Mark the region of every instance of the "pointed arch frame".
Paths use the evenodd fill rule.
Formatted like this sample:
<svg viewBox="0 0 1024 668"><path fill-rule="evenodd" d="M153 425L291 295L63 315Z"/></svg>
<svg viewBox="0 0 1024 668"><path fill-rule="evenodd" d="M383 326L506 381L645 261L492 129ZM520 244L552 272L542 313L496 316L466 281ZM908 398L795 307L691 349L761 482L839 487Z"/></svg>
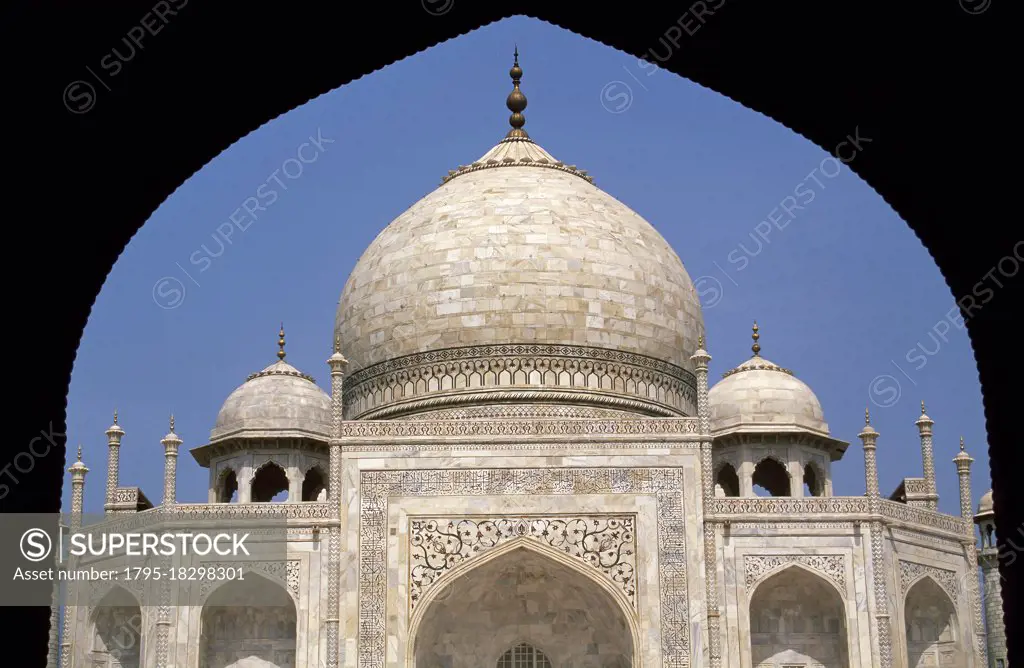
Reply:
<svg viewBox="0 0 1024 668"><path fill-rule="evenodd" d="M86 657L95 651L93 644L97 635L96 621L99 611L109 606L100 605L105 599L118 590L127 594L131 599L139 612L140 625L138 631L139 653L140 665L145 665L146 659L147 644L152 634L146 630L152 627L156 617L156 608L149 606L144 606L139 596L129 588L119 583L114 582L88 606L85 618L85 628L88 635L84 644L80 647L76 647L73 651L73 655L79 655L84 661Z"/></svg>
<svg viewBox="0 0 1024 668"><path fill-rule="evenodd" d="M747 631L748 650L752 639L750 631L752 618L751 605L755 595L762 585L777 576L791 569L799 569L825 583L839 596L839 610L843 624L843 640L847 661L851 665L858 653L856 645L853 640L851 626L851 620L848 609L848 597L839 585L823 573L796 561L792 561L764 573L751 586L745 587L746 593L746 599L744 603ZM747 661L751 661L753 656L748 656Z"/></svg>
<svg viewBox="0 0 1024 668"><path fill-rule="evenodd" d="M902 642L902 650L906 659L909 652L909 640L906 629L907 619L907 600L913 590L927 580L945 597L949 604L953 614L956 637L955 643L960 657L966 659L974 654L973 629L966 615L961 614L960 606L961 602L960 592L953 596L947 589L931 572L925 571L906 583L901 592L898 602L900 617L900 622L897 626L897 631Z"/></svg>
<svg viewBox="0 0 1024 668"><path fill-rule="evenodd" d="M836 582L820 571L810 567L797 561L789 561L763 574L753 583L749 587L745 587L747 607L749 611L749 605L758 589L768 580L792 568L798 568L820 579L828 584L839 596L844 608L847 601L847 597L846 593Z"/></svg>
<svg viewBox="0 0 1024 668"><path fill-rule="evenodd" d="M480 567L499 559L516 550L526 549L569 569L594 583L609 595L626 621L629 629L631 642L631 667L642 668L641 635L638 616L629 601L601 574L595 570L588 571L584 562L566 556L549 546L525 537L517 537L475 558L462 561L444 574L429 588L416 607L409 619L405 661L408 666L415 666L415 646L420 627L430 608L442 591L446 591L458 580Z"/></svg>

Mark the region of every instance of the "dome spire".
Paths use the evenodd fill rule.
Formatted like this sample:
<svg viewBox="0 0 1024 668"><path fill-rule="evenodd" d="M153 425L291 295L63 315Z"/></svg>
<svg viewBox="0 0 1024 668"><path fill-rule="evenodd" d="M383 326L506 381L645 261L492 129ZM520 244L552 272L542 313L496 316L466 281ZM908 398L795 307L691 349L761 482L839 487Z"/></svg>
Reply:
<svg viewBox="0 0 1024 668"><path fill-rule="evenodd" d="M512 129L506 134L506 139L521 139L530 140L529 135L522 129L525 124L525 118L522 113L527 106L527 98L521 91L519 87L523 72L518 63L518 49L516 44L514 52L514 63L509 73L514 86L513 90L508 96L506 102L507 108L513 112L509 119Z"/></svg>
<svg viewBox="0 0 1024 668"><path fill-rule="evenodd" d="M284 349L285 345L285 334L282 321L281 326L279 333L279 337L278 344L280 349L277 353L278 358L283 361L286 354Z"/></svg>
<svg viewBox="0 0 1024 668"><path fill-rule="evenodd" d="M760 352L761 348L758 342L759 338L759 328L755 319L752 329L752 338L754 342L752 346L752 350L755 357L758 357Z"/></svg>

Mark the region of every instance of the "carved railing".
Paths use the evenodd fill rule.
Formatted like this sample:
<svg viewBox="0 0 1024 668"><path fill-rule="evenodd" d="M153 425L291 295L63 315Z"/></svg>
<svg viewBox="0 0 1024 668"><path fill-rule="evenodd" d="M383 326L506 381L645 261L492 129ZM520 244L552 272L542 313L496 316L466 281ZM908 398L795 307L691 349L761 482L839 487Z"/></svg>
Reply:
<svg viewBox="0 0 1024 668"><path fill-rule="evenodd" d="M810 497L800 498L778 497L717 497L706 502L705 512L709 519L722 520L740 516L772 516L774 521L797 521L820 515L847 516L852 520L867 519L871 512L868 497ZM968 538L973 537L973 526L959 517L884 499L880 503L880 513L884 519L910 525L959 535Z"/></svg>
<svg viewBox="0 0 1024 668"><path fill-rule="evenodd" d="M331 504L326 502L279 503L272 502L258 503L176 504L170 512L167 519L177 521L188 520L221 519L225 520L236 519L245 520L274 519L291 520L330 520L332 516Z"/></svg>
<svg viewBox="0 0 1024 668"><path fill-rule="evenodd" d="M775 516L800 515L803 520L807 516L820 515L865 515L869 513L868 500L864 497L809 497L801 498L779 497L757 497L723 498L719 497L708 501L706 511L709 515L720 516L749 515L770 515Z"/></svg>
<svg viewBox="0 0 1024 668"><path fill-rule="evenodd" d="M325 502L282 503L267 502L263 503L199 503L179 504L169 507L158 507L134 513L127 513L108 516L97 522L87 522L84 529L95 531L99 526L106 533L116 532L123 533L132 530L154 526L164 522L196 522L199 527L204 520L230 521L236 519L243 521L265 520L270 521L280 520L291 522L309 520L314 522L331 520L331 505Z"/></svg>
<svg viewBox="0 0 1024 668"><path fill-rule="evenodd" d="M911 524L940 530L965 536L973 539L974 533L973 524L969 524L961 518L918 507L911 506L888 500L881 500L881 513L885 518Z"/></svg>

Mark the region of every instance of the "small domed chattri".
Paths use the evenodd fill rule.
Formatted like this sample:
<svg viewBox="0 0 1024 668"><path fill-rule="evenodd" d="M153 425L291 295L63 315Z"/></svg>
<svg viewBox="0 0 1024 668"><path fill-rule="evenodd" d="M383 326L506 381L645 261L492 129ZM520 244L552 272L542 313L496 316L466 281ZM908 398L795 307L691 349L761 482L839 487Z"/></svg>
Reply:
<svg viewBox="0 0 1024 668"><path fill-rule="evenodd" d="M525 118L522 113L527 106L527 99L519 88L522 75L522 70L518 63L518 50L516 45L514 53L514 64L510 71L510 76L513 81L513 90L508 96L506 102L507 108L513 112L509 119L511 129L505 138L529 139L528 134L522 129L525 124Z"/></svg>

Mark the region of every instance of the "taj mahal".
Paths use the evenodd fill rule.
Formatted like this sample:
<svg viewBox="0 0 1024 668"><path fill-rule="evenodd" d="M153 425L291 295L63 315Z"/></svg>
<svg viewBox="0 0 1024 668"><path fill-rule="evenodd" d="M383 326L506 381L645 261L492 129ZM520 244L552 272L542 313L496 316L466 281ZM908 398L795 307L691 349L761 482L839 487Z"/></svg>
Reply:
<svg viewBox="0 0 1024 668"><path fill-rule="evenodd" d="M230 515L258 518L272 510L287 519L285 558L251 563L247 579L203 588L201 599L182 604L166 586L159 600L147 599L133 583L96 583L95 597L53 606L49 666L70 668L1007 668L991 491L973 503L968 449L962 441L953 462L959 478L960 515L939 513L932 420L924 411L909 429L920 442L921 467L890 493L879 489L875 450L886 445L867 414L855 448L831 433L818 398L791 370L768 359L771 336L753 324L751 351L717 350L706 340L700 300L681 259L649 222L597 187L588 172L548 154L524 129L526 101L516 52L508 101L511 128L491 150L445 174L439 186L391 222L362 254L342 290L326 360L329 388L286 361L285 330L268 340L268 358L226 398L206 442L187 451L210 474L206 503L183 503L175 498L180 439L172 428L163 440L164 484L159 505L119 476L119 452L126 432L116 422L109 427L104 522L126 526L153 517L203 522ZM833 495L832 467L864 467L864 493L856 496ZM71 466L71 523L80 517L87 468L80 455ZM739 362L720 379L708 379L711 352ZM263 589L260 605L240 605L249 586Z"/></svg>

